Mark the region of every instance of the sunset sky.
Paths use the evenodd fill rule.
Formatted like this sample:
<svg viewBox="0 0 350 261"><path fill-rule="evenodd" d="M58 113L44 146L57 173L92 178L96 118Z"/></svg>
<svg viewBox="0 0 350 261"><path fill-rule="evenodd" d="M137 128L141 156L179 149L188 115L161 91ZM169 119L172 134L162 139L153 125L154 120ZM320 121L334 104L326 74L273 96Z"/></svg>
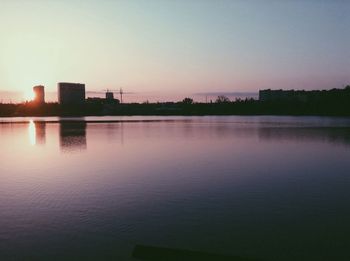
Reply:
<svg viewBox="0 0 350 261"><path fill-rule="evenodd" d="M55 92L59 81L85 82L88 91L99 91L107 88L114 89L121 87L132 92L186 93L209 92L254 92L262 88L324 89L343 86L350 83L350 1L333 0L281 1L233 1L207 1L203 0L183 1L157 0L131 1L78 1L0 0L0 91L17 91L26 92L39 83L45 85L47 91Z"/></svg>

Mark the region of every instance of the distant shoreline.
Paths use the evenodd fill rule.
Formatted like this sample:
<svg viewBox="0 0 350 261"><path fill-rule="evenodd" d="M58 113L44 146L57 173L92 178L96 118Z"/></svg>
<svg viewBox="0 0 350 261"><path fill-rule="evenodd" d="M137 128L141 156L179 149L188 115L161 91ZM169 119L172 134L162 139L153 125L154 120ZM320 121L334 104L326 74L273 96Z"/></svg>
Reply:
<svg viewBox="0 0 350 261"><path fill-rule="evenodd" d="M252 115L256 116L260 115L301 116L350 116L350 85L342 89L333 89L326 91L318 91L270 90L263 90L259 91L259 100L251 98L231 100L225 96L218 96L215 102L204 103L202 102L196 102L191 98L185 98L181 101L176 102L138 103L122 103L117 99L111 98L89 98L85 100L83 98L73 102L60 104L58 103L45 103L44 99L28 102L16 104L4 104L0 103L0 117L37 117L44 116L67 117L100 116L199 116L240 115Z"/></svg>
<svg viewBox="0 0 350 261"><path fill-rule="evenodd" d="M260 115L291 116L350 116L350 86L348 85L343 89L339 89L306 91L284 90L272 90L268 89L259 91L259 99L248 98L242 99L238 98L232 101L226 96L218 96L214 102L195 102L192 98L186 97L182 101L174 102L162 102L152 103L148 102L140 103L123 103L119 100L113 97L99 98L98 97L85 99L84 88L78 100L74 99L67 99L67 101L59 103L45 103L44 95L39 96L43 99L34 99L34 101L15 104L6 104L0 103L0 117L37 117L44 116L67 117L100 116L199 116L240 115L252 115L256 116ZM43 86L36 86L41 87L43 93Z"/></svg>
<svg viewBox="0 0 350 261"><path fill-rule="evenodd" d="M57 103L51 103L40 105L35 105L30 103L20 104L0 104L0 118L19 117L69 117L108 116L231 116L317 116L340 117L350 117L350 101L347 103L331 103L326 105L322 104L300 103L263 102L255 100L238 101L223 103L201 103L185 104L181 102L175 103L159 103L137 104L119 104L113 105L105 104L87 103L80 106L62 106Z"/></svg>

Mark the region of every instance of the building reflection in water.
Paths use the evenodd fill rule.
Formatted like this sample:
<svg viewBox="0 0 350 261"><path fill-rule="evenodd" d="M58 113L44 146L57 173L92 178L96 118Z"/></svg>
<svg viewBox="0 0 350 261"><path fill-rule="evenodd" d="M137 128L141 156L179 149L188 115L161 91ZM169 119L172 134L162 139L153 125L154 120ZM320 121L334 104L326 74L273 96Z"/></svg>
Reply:
<svg viewBox="0 0 350 261"><path fill-rule="evenodd" d="M34 122L32 119L29 123L28 129L29 139L31 145L44 145L46 142L46 123L44 122Z"/></svg>
<svg viewBox="0 0 350 261"><path fill-rule="evenodd" d="M46 123L44 122L34 122L35 129L36 145L44 145L46 142Z"/></svg>
<svg viewBox="0 0 350 261"><path fill-rule="evenodd" d="M84 150L87 148L86 131L86 122L82 121L63 121L58 124L60 125L59 132L59 136L60 148L62 152L72 152L77 151Z"/></svg>
<svg viewBox="0 0 350 261"><path fill-rule="evenodd" d="M333 127L311 128L293 127L286 128L280 127L276 128L270 127L271 128L264 127L266 128L258 128L258 136L260 140L269 141L282 141L305 142L325 142L346 145L350 145L350 128L346 127Z"/></svg>

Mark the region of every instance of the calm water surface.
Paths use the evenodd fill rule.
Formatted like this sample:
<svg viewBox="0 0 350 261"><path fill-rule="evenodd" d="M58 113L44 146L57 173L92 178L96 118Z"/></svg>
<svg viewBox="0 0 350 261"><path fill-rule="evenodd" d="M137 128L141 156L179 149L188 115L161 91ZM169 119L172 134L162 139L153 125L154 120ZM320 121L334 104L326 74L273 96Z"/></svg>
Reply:
<svg viewBox="0 0 350 261"><path fill-rule="evenodd" d="M0 118L0 260L88 260L133 260L130 253L137 244L196 250L272 260L350 260L350 119L336 118L297 117L115 117L63 119L53 118Z"/></svg>

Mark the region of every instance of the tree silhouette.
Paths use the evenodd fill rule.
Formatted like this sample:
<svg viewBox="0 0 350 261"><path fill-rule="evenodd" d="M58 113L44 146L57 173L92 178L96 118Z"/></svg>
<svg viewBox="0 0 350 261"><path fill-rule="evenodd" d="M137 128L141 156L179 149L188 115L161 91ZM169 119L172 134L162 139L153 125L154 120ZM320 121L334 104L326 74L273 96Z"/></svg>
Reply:
<svg viewBox="0 0 350 261"><path fill-rule="evenodd" d="M193 104L193 99L188 97L187 97L183 99L182 102L184 104Z"/></svg>
<svg viewBox="0 0 350 261"><path fill-rule="evenodd" d="M219 96L218 96L215 102L218 103L229 103L230 101L230 100L227 96L221 95Z"/></svg>

